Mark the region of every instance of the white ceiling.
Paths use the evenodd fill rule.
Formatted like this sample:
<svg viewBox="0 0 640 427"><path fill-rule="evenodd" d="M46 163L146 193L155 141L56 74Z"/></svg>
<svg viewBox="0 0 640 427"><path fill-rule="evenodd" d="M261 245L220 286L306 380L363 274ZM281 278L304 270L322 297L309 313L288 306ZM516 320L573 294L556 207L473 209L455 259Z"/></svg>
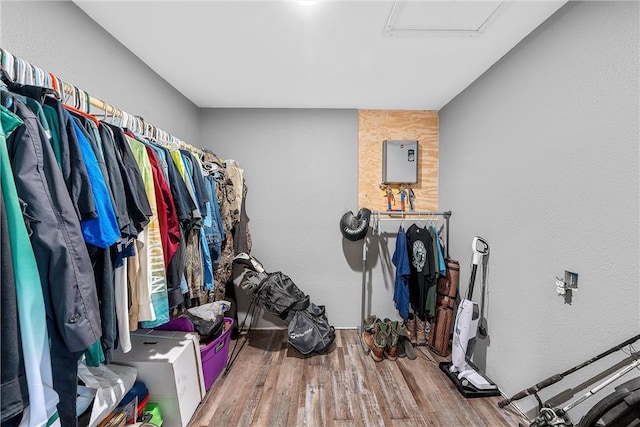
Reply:
<svg viewBox="0 0 640 427"><path fill-rule="evenodd" d="M320 0L310 7L293 0L269 1L219 1L75 1L88 15L179 91L200 107L331 108L439 110L563 5L566 1L434 1L402 0L355 1Z"/></svg>

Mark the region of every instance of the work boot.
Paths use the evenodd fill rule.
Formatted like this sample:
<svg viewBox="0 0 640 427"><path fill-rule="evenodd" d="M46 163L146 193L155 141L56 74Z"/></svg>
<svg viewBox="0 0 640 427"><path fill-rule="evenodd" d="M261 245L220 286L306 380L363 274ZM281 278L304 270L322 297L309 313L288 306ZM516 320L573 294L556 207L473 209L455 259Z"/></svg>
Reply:
<svg viewBox="0 0 640 427"><path fill-rule="evenodd" d="M422 320L418 317L416 317L416 337L417 345L420 346L425 346L427 342L425 331L426 327L426 320Z"/></svg>
<svg viewBox="0 0 640 427"><path fill-rule="evenodd" d="M398 321L391 321L387 319L388 335L387 344L385 348L385 355L389 360L393 361L397 360L397 355L398 337L399 339L398 330Z"/></svg>
<svg viewBox="0 0 640 427"><path fill-rule="evenodd" d="M370 353L374 361L378 362L384 359L385 348L387 343L388 331L388 327L386 323L379 322L381 323L376 323L375 331L374 335L363 330L362 338L365 345L370 349Z"/></svg>
<svg viewBox="0 0 640 427"><path fill-rule="evenodd" d="M416 332L416 318L413 314L409 314L407 319L405 323L406 325L406 329L408 338L412 345L417 345Z"/></svg>
<svg viewBox="0 0 640 427"><path fill-rule="evenodd" d="M376 323L380 322L380 318L379 320L376 315L371 315L364 319L364 326L363 330L368 332L372 334L375 333L375 329Z"/></svg>

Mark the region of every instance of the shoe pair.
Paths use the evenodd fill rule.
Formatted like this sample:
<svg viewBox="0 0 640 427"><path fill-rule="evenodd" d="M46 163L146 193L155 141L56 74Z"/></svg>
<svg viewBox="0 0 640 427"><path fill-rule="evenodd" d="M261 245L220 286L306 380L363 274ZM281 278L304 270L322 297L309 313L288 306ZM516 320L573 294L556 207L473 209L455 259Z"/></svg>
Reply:
<svg viewBox="0 0 640 427"><path fill-rule="evenodd" d="M370 353L375 362L382 361L385 357L390 360L394 361L397 359L398 333L399 322L388 319L382 320L369 317L365 322L365 327L362 333L362 339L365 345L370 349Z"/></svg>
<svg viewBox="0 0 640 427"><path fill-rule="evenodd" d="M410 314L405 322L405 326L407 330L407 333L411 343L415 346L425 346L427 343L427 324L426 320L422 320L418 317L413 314Z"/></svg>
<svg viewBox="0 0 640 427"><path fill-rule="evenodd" d="M405 326L406 325L400 324L398 330L398 340L397 351L398 357L402 358L406 357L411 360L415 360L417 357L414 347L410 339Z"/></svg>

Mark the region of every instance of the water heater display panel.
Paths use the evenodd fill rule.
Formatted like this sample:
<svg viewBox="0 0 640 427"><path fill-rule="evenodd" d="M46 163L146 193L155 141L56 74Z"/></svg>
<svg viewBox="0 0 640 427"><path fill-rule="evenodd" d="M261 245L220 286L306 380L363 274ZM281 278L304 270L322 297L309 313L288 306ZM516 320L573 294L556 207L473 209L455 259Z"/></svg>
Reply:
<svg viewBox="0 0 640 427"><path fill-rule="evenodd" d="M408 183L407 184L417 183L418 171L418 140L385 140L383 143L382 182L386 184Z"/></svg>

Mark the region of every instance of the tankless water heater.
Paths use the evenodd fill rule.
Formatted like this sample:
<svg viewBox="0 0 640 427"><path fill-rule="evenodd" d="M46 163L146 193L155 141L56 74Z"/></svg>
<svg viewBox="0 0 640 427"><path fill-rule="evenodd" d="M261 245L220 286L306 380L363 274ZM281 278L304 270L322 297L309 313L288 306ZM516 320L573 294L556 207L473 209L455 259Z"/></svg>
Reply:
<svg viewBox="0 0 640 427"><path fill-rule="evenodd" d="M403 183L410 184L417 183L418 173L418 140L383 140L382 182L386 184L399 184Z"/></svg>

